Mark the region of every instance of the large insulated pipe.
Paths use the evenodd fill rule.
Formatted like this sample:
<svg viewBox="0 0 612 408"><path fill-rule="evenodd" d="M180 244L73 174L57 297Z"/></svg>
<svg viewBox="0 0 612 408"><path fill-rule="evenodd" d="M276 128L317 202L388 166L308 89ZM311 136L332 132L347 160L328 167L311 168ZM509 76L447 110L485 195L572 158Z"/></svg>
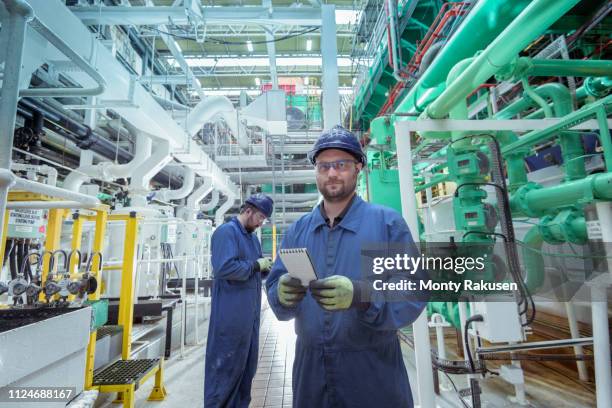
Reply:
<svg viewBox="0 0 612 408"><path fill-rule="evenodd" d="M180 217L187 221L193 220L197 214L199 204L206 196L212 192L213 188L213 183L211 177L204 177L202 184L188 197L186 205L183 207L181 207L178 213Z"/></svg>
<svg viewBox="0 0 612 408"><path fill-rule="evenodd" d="M206 212L211 210L215 208L218 204L220 197L220 195L219 190L214 190L213 189L211 198L208 202L201 205L200 206L200 211Z"/></svg>
<svg viewBox="0 0 612 408"><path fill-rule="evenodd" d="M135 154L130 162L123 164L118 164L110 162L102 162L95 165L89 165L81 166L67 176L63 183L63 187L71 191L78 191L83 183L87 182L89 178L93 178L105 181L112 181L121 178L127 178L131 177L133 171L145 162L150 157L152 146L152 139L143 132L139 131L130 125L126 125L127 129L136 137Z"/></svg>
<svg viewBox="0 0 612 408"><path fill-rule="evenodd" d="M174 190L170 189L162 189L155 192L154 197L157 200L164 202L168 202L172 200L179 200L184 198L188 196L193 190L195 182L195 174L194 170L190 167L184 166L183 181L183 185L179 188Z"/></svg>
<svg viewBox="0 0 612 408"><path fill-rule="evenodd" d="M224 215L233 207L236 197L232 194L230 193L227 197L227 198L226 202L220 206L215 213L215 226L218 227L224 222Z"/></svg>
<svg viewBox="0 0 612 408"><path fill-rule="evenodd" d="M242 132L239 125L237 113L232 103L227 97L221 96L209 96L198 103L191 111L187 117L186 122L186 131L191 136L195 135L202 127L205 123L209 122L217 115L221 115L243 149L248 146L248 141L246 137L246 132Z"/></svg>
<svg viewBox="0 0 612 408"><path fill-rule="evenodd" d="M150 190L149 184L152 178L156 174L172 160L170 153L170 145L168 140L156 138L151 157L134 170L131 178L129 188L132 201L132 206L137 207L144 207L147 203L146 195Z"/></svg>
<svg viewBox="0 0 612 408"><path fill-rule="evenodd" d="M505 66L534 39L576 4L580 0L534 0L525 9L482 53L476 56L474 60L440 96L426 108L423 117L437 119L444 118L450 111L454 107L463 100L475 89L498 72L500 68Z"/></svg>

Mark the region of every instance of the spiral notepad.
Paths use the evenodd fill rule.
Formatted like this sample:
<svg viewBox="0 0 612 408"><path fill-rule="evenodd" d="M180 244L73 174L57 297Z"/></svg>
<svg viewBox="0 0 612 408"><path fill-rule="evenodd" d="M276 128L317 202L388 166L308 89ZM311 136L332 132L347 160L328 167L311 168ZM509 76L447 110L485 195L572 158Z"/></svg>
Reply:
<svg viewBox="0 0 612 408"><path fill-rule="evenodd" d="M280 257L290 276L299 280L300 280L303 286L307 286L312 280L317 280L317 276L309 254L306 248L294 248L290 249L281 249L279 252Z"/></svg>

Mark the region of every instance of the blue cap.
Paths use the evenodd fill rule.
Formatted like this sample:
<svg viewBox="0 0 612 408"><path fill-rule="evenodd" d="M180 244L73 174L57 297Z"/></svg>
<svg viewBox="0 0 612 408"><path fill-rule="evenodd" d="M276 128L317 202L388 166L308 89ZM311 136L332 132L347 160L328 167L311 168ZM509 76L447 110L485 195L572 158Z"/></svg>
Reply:
<svg viewBox="0 0 612 408"><path fill-rule="evenodd" d="M244 204L248 204L256 208L262 212L267 218L270 218L272 214L274 202L270 197L264 194L255 194L248 197Z"/></svg>
<svg viewBox="0 0 612 408"><path fill-rule="evenodd" d="M351 132L339 125L336 125L331 129L322 133L316 142L312 150L308 154L308 159L313 165L315 164L317 155L324 150L329 149L338 149L346 151L352 155L365 167L367 159L356 136Z"/></svg>

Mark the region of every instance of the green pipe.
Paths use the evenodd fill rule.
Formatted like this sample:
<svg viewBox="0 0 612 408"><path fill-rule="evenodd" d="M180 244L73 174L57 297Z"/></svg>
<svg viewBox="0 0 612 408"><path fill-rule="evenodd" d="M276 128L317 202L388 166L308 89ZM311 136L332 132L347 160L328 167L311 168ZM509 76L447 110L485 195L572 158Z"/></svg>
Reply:
<svg viewBox="0 0 612 408"><path fill-rule="evenodd" d="M511 204L513 209L520 208L525 208L529 210L529 215L542 215L550 211L560 207L572 205L578 202L591 202L595 200L612 200L612 173L597 173L579 180L570 181L559 185L545 188L532 189L523 194L516 194L511 197Z"/></svg>
<svg viewBox="0 0 612 408"><path fill-rule="evenodd" d="M612 171L612 142L610 134L610 130L608 124L607 117L607 113L603 105L597 109L597 118L600 130L599 138L603 149L604 161L608 172Z"/></svg>
<svg viewBox="0 0 612 408"><path fill-rule="evenodd" d="M450 69L458 62L473 55L479 50L483 49L501 33L529 4L531 0L515 0L511 2L504 0L480 0L473 7L445 46L439 52L434 60L401 102L395 112L400 113L409 113L420 112L419 106L423 108L444 90L444 82ZM433 97L428 99L422 97L426 92L430 92ZM428 87L434 89L434 91L428 91Z"/></svg>
<svg viewBox="0 0 612 408"><path fill-rule="evenodd" d="M608 77L600 78L587 78L584 82L583 86L576 90L576 95L577 99L583 99L588 96L592 96L598 98L606 96L612 86L612 78Z"/></svg>
<svg viewBox="0 0 612 408"><path fill-rule="evenodd" d="M524 90L526 95L534 101L534 103L538 105L543 111L546 118L552 117L552 109L547 103L539 94L534 91L533 87L530 86L526 77L523 77L521 81Z"/></svg>
<svg viewBox="0 0 612 408"><path fill-rule="evenodd" d="M586 106L566 116L556 124L545 129L535 130L524 135L515 142L502 148L502 152L504 155L521 148L530 147L552 137L559 132L567 129L574 125L595 115L600 107L607 105L612 104L612 95Z"/></svg>
<svg viewBox="0 0 612 408"><path fill-rule="evenodd" d="M590 96L601 98L606 96L612 86L612 78L587 78L582 86L576 90L576 97L577 101L581 101ZM524 96L524 97L515 101L496 114L494 118L501 119L510 119L522 112L533 106L533 101ZM542 108L526 116L525 119L538 119L543 117L543 113ZM548 87L557 83L543 84L541 87ZM534 91L539 92L540 87L537 87ZM565 114L561 114L557 116L565 116ZM554 101L551 106L554 108Z"/></svg>
<svg viewBox="0 0 612 408"><path fill-rule="evenodd" d="M538 225L533 225L529 230L523 239L522 255L526 272L525 283L530 293L534 293L544 282L544 264L541 250L543 243L543 239Z"/></svg>
<svg viewBox="0 0 612 408"><path fill-rule="evenodd" d="M516 61L509 65L509 69L501 70L497 77L502 80L508 80L513 77L536 76L547 76L562 77L566 76L595 77L599 77L612 76L612 61L606 60L572 60L550 59L534 59L527 57L520 57Z"/></svg>
<svg viewBox="0 0 612 408"><path fill-rule="evenodd" d="M550 26L574 6L580 0L534 0L482 53L477 56L469 67L433 102L426 109L424 117L437 119L444 118L458 103L489 78L498 72L500 68L505 66L536 37L541 34Z"/></svg>
<svg viewBox="0 0 612 408"><path fill-rule="evenodd" d="M436 174L430 181L426 183L421 185L417 185L415 188L415 192L419 192L436 185L450 180L450 175L446 173L444 174Z"/></svg>

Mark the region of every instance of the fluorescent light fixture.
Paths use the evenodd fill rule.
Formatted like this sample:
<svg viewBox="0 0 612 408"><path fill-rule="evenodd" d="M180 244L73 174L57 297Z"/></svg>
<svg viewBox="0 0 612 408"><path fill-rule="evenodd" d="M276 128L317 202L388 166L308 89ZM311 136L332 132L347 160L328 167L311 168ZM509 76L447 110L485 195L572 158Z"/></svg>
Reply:
<svg viewBox="0 0 612 408"><path fill-rule="evenodd" d="M270 62L268 57L258 57L236 58L187 58L187 64L191 67L228 67L253 66L262 67L269 66ZM322 57L276 57L276 66L314 66L318 67L322 66ZM338 67L352 67L352 62L349 57L338 57L337 60Z"/></svg>
<svg viewBox="0 0 612 408"><path fill-rule="evenodd" d="M304 82L303 80L304 85L308 85L309 83L309 77L307 76L305 77L304 78Z"/></svg>
<svg viewBox="0 0 612 408"><path fill-rule="evenodd" d="M255 77L255 84L258 86L262 85L261 84L260 78L259 77Z"/></svg>
<svg viewBox="0 0 612 408"><path fill-rule="evenodd" d="M306 49L307 51L311 51L312 49L312 41L311 39L307 39L306 44Z"/></svg>
<svg viewBox="0 0 612 408"><path fill-rule="evenodd" d="M361 10L336 10L335 13L336 24L341 25L349 25L347 24L355 25L359 20L361 16Z"/></svg>
<svg viewBox="0 0 612 408"><path fill-rule="evenodd" d="M253 52L253 46L251 40L247 40L247 43L246 41L247 48L249 52Z"/></svg>

